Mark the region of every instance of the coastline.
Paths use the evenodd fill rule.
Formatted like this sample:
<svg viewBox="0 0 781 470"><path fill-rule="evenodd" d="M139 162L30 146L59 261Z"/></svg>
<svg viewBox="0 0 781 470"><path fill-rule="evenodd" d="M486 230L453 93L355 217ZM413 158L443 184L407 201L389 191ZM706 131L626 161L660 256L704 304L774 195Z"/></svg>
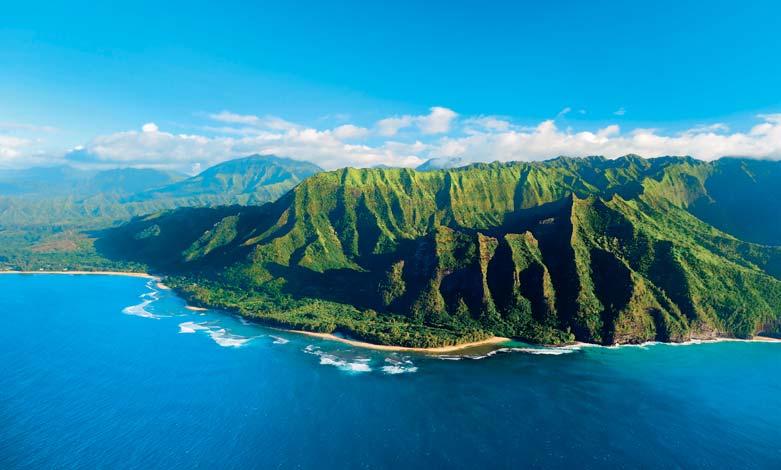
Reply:
<svg viewBox="0 0 781 470"><path fill-rule="evenodd" d="M138 277L158 280L162 279L158 276L152 275L148 273L127 271L81 271L77 270L71 271L64 270L54 271L27 271L5 270L1 270L0 274L26 274L24 275L39 274L66 275L112 275L117 276Z"/></svg>
<svg viewBox="0 0 781 470"><path fill-rule="evenodd" d="M430 348L424 348L384 345L377 344L344 338L328 333L322 333L299 330L281 329L284 331L295 333L327 340L340 342L351 346L384 351L407 352L430 353L436 354L441 353L449 353L477 347L490 346L497 346L503 343L511 341L511 338L499 337L496 336L480 341L455 345Z"/></svg>
<svg viewBox="0 0 781 470"><path fill-rule="evenodd" d="M385 345L344 338L328 333L323 333L267 326L282 331L299 334L326 340L339 342L361 348L394 352L411 352L435 354L451 353L473 348L486 347L497 347L513 340L510 338L494 336L484 340L456 345L428 348ZM624 344L608 346L577 341L566 346L617 348L624 347L640 347L657 344L678 345L692 345L725 342L757 342L772 343L781 342L781 338L757 335L750 339L746 339L723 337L693 339L683 342L649 342L637 344ZM171 288L162 283L162 277L143 272L121 271L87 271L79 270L69 271L65 270L49 271L28 271L0 270L0 275L9 274L34 275L38 274L59 275L105 275L144 278L156 281L156 287L165 290L170 290ZM210 309L201 307L186 305L185 308L191 311L202 312ZM258 320L254 316L247 318Z"/></svg>
<svg viewBox="0 0 781 470"><path fill-rule="evenodd" d="M668 342L650 341L636 344L630 343L625 344L605 345L577 341L570 344L573 346L584 347L615 349L621 348L641 347L656 345L681 346L687 346L728 342L769 343L774 343L781 342L781 338L776 338L768 336L756 335L749 339L726 337L703 338L699 339L696 338L681 342Z"/></svg>
<svg viewBox="0 0 781 470"><path fill-rule="evenodd" d="M777 342L781 341L781 338L770 337L768 336L756 335L750 340L748 341L761 342Z"/></svg>

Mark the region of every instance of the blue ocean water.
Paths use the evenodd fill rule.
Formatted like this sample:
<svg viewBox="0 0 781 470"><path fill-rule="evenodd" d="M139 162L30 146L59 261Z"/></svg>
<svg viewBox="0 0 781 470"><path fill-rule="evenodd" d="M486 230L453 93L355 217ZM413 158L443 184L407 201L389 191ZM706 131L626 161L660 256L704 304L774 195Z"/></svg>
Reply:
<svg viewBox="0 0 781 470"><path fill-rule="evenodd" d="M328 468L623 467L780 468L781 459L781 344L731 342L695 345L538 350L519 344L497 354L441 358L355 349L343 344L267 329L219 312L191 312L179 298L144 279L108 276L1 275L0 284L0 468Z"/></svg>

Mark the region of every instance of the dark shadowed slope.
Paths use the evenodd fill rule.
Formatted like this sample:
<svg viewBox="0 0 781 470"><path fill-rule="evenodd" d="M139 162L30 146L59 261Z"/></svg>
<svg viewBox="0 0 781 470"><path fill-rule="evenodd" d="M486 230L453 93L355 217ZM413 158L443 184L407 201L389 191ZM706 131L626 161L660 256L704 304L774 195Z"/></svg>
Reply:
<svg viewBox="0 0 781 470"><path fill-rule="evenodd" d="M644 159L631 155L617 160L559 158L547 162L476 164L458 169L421 172L403 169L345 169L312 176L275 203L256 208L228 208L191 213L179 211L138 220L107 235L101 249L182 277L177 284L194 301L235 309L277 323L321 331L339 330L371 341L420 346L448 344L495 334L553 343L575 339L606 344L680 340L721 335L747 337L761 331L776 331L781 310L781 249L744 242L696 217L695 205L707 195L708 182L722 163L710 164L686 158Z"/></svg>

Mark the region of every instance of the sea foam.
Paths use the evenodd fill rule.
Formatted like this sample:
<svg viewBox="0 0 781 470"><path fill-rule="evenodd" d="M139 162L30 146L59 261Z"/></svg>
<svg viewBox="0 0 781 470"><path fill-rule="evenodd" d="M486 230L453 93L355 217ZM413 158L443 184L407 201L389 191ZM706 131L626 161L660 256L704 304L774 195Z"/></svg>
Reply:
<svg viewBox="0 0 781 470"><path fill-rule="evenodd" d="M197 331L210 329L205 325L205 322L199 323L189 321L178 324L180 329L179 333L186 333L184 334L194 333Z"/></svg>
<svg viewBox="0 0 781 470"><path fill-rule="evenodd" d="M191 334L200 331L204 332L218 345L224 347L240 347L248 343L258 336L247 337L235 334L228 331L227 329L209 322L199 322L187 321L179 324L179 333L186 334Z"/></svg>
<svg viewBox="0 0 781 470"><path fill-rule="evenodd" d="M278 336L275 336L271 335L270 337L274 339L273 344L278 344L280 345L289 343L289 340L286 339Z"/></svg>
<svg viewBox="0 0 781 470"><path fill-rule="evenodd" d="M141 295L142 302L138 304L126 307L122 311L123 314L131 315L145 318L158 319L162 317L147 310L147 307L152 303L159 300L158 292L154 287L153 283L151 281L146 284L146 287L151 290Z"/></svg>
<svg viewBox="0 0 781 470"><path fill-rule="evenodd" d="M409 358L399 358L389 357L385 359L386 365L382 367L382 370L385 374L392 375L417 372L418 368Z"/></svg>
<svg viewBox="0 0 781 470"><path fill-rule="evenodd" d="M566 345L568 346L550 347L505 347L492 350L484 354L476 355L472 354L454 355L439 355L435 357L438 359L455 361L464 359L477 360L485 359L499 354L512 353L517 353L537 355L544 355L555 356L569 354L573 353L581 349L580 345Z"/></svg>
<svg viewBox="0 0 781 470"><path fill-rule="evenodd" d="M302 350L306 353L320 357L320 365L326 365L333 366L343 371L353 373L363 373L372 371L370 364L371 360L368 358L362 358L360 357L351 359L342 357L322 351L320 348L313 345L309 345Z"/></svg>

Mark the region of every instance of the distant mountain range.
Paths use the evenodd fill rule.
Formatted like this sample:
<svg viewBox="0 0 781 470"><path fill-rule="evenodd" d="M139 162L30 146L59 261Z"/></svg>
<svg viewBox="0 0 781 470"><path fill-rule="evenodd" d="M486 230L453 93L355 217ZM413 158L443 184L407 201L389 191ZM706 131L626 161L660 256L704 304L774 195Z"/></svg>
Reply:
<svg viewBox="0 0 781 470"><path fill-rule="evenodd" d="M674 341L721 336L748 337L758 333L781 334L781 216L778 204L781 187L781 163L729 158L710 163L676 156L649 160L631 155L616 160L559 158L539 163L480 163L454 169L419 171L404 169L345 169L315 174L274 202L260 206L183 209L138 219L104 234L95 245L103 257L175 275L169 281L192 302L235 310L271 323L315 331L336 332L374 342L412 346L438 346L502 335L543 343L560 343L575 340L604 344Z"/></svg>
<svg viewBox="0 0 781 470"><path fill-rule="evenodd" d="M173 200L188 206L238 204L242 205L257 204L274 200L308 177L323 170L318 166L308 162L273 156L253 155L246 157L227 161L212 167L193 177L164 186L157 186L130 197L127 201Z"/></svg>
<svg viewBox="0 0 781 470"><path fill-rule="evenodd" d="M44 225L85 226L94 227L128 219L133 216L179 207L258 204L276 199L307 177L322 170L314 164L273 156L252 155L218 164L193 177L161 170L125 168L101 171L83 170L67 166L0 171L0 228Z"/></svg>
<svg viewBox="0 0 781 470"><path fill-rule="evenodd" d="M452 157L448 158L441 157L437 158L431 158L420 165L415 169L418 171L426 171L455 168L467 165L467 161L460 157Z"/></svg>
<svg viewBox="0 0 781 470"><path fill-rule="evenodd" d="M141 169L129 168L100 171L92 170L84 170L68 166L56 166L33 168L21 170L0 170L0 197L52 198L57 196L84 197L100 194L127 195L170 184L184 179L187 175L150 169Z"/></svg>
<svg viewBox="0 0 781 470"><path fill-rule="evenodd" d="M83 170L67 166L8 171L0 171L0 268L56 269L60 267L79 266L83 268L128 269L125 263L113 263L95 251L93 242L98 230L128 221L133 217L183 207L211 207L229 204L260 204L273 200L321 169L310 163L272 156L254 155L218 164L193 177L159 170L127 168L101 171Z"/></svg>

